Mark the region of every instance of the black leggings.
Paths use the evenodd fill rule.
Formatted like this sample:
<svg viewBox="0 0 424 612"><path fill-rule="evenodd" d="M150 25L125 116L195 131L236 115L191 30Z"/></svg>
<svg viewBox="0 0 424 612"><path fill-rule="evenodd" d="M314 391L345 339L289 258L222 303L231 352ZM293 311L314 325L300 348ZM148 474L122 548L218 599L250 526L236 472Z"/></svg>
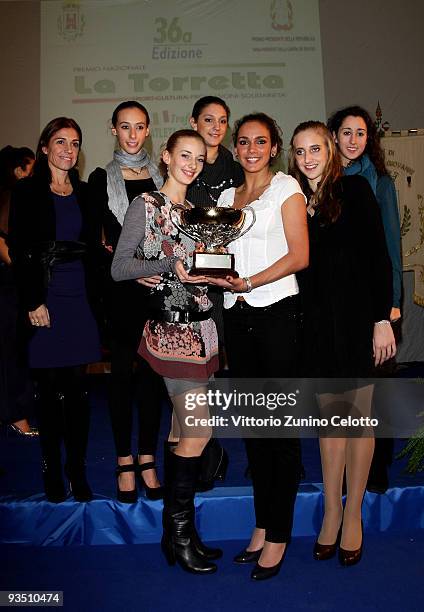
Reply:
<svg viewBox="0 0 424 612"><path fill-rule="evenodd" d="M232 308L224 311L225 335L226 349L231 376L239 378L257 378L268 377L277 378L290 377L296 374L297 359L298 297L289 297L267 307L251 307L245 302L238 301ZM250 438L245 440L247 454L252 476L256 522L256 527L265 529L265 539L270 542L282 543L290 540L293 521L294 505L300 480L301 464L300 439L290 438L256 439Z"/></svg>
<svg viewBox="0 0 424 612"><path fill-rule="evenodd" d="M155 455L160 424L161 412L161 401L168 396L161 376L154 372L146 361L137 355L139 340L138 335L116 334L111 340L111 376L109 392L109 408L117 456L124 457L132 454L131 436L133 427L133 399L135 399L138 415L138 454L149 455Z"/></svg>

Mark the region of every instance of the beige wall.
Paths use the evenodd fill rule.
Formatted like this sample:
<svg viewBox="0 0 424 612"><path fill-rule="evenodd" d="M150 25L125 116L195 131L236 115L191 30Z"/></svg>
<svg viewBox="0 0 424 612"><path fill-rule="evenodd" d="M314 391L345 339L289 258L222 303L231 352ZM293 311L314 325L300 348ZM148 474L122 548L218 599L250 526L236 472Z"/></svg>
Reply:
<svg viewBox="0 0 424 612"><path fill-rule="evenodd" d="M379 99L383 112L383 118L390 122L392 129L424 127L423 101L424 97L424 80L422 76L422 62L424 58L424 37L421 32L424 21L424 1L416 0L320 0L321 33L327 113L347 104L358 103L374 112ZM30 1L0 1L0 80L1 84L0 109L1 122L0 147L6 144L35 146L39 132L39 110L40 4L38 0Z"/></svg>
<svg viewBox="0 0 424 612"><path fill-rule="evenodd" d="M379 99L383 112L383 120L389 121L392 129L424 128L424 81L423 77L424 43L423 29L424 19L424 2L420 0L320 0L320 13L325 95L328 114L340 107L357 103L374 113Z"/></svg>
<svg viewBox="0 0 424 612"><path fill-rule="evenodd" d="M40 96L40 2L15 0L15 1L0 1L0 81L1 85L0 106L0 148L9 143L16 146L28 146L35 148L39 136Z"/></svg>

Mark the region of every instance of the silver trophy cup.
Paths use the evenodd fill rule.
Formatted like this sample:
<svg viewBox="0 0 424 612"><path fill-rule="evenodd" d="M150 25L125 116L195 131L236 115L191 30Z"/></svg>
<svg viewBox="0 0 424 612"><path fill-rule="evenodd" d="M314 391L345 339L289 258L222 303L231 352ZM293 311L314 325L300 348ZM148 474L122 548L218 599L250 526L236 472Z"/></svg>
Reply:
<svg viewBox="0 0 424 612"><path fill-rule="evenodd" d="M238 209L219 207L201 207L187 208L180 204L174 204L171 209L171 219L174 225L183 233L195 241L204 245L204 250L196 250L193 256L193 263L189 275L202 275L214 277L223 277L227 276L238 277L235 267L235 259L233 254L221 252L229 243L245 234L252 226L256 219L255 213L252 207L247 206L242 209ZM249 214L251 219L249 224L247 221ZM178 213L179 220L176 219Z"/></svg>

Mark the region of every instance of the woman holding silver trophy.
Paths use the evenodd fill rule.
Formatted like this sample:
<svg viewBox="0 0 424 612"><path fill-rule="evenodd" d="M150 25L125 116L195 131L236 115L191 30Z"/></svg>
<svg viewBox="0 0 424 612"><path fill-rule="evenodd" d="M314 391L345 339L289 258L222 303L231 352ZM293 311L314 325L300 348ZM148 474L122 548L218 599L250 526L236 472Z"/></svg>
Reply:
<svg viewBox="0 0 424 612"><path fill-rule="evenodd" d="M160 276L160 282L151 287L149 298L150 317L146 323L138 351L157 373L163 376L180 427L181 435L178 444L168 452L165 461L165 484L162 549L170 564L179 563L183 569L193 573L212 573L218 568L213 561L221 556L222 551L206 547L201 541L195 529L194 491L200 468L201 455L211 435L210 427L193 429L185 423L187 393L196 398L196 391L204 389L210 376L218 369L218 342L215 324L210 317L211 303L207 296L208 286L204 275L188 275L186 267L190 266L195 242L177 229L173 222L173 206L178 202L185 210L192 207L185 199L187 188L196 178L203 168L206 156L206 147L203 139L196 131L181 130L171 135L161 158L167 178L161 190L143 194L134 199L128 210L112 264L112 277L117 281ZM208 406L195 405L189 414L200 418L208 416Z"/></svg>
<svg viewBox="0 0 424 612"><path fill-rule="evenodd" d="M296 374L297 331L298 323L298 288L295 273L308 265L308 241L305 198L297 181L281 172L273 173L271 166L282 150L281 131L274 120L262 112L245 116L235 123L233 139L237 157L244 171L245 180L241 186L223 191L217 206L242 209L248 205L255 211L256 221L251 230L231 243L227 249L235 255L238 277L230 276L207 280L226 289L224 301L225 341L231 375L241 378L275 378L290 377ZM300 441L296 439L279 439L250 438L245 441L253 485L256 525L247 548L235 557L235 563L257 562L250 576L256 580L268 579L276 575L280 569L291 534L295 499L300 479L301 465Z"/></svg>

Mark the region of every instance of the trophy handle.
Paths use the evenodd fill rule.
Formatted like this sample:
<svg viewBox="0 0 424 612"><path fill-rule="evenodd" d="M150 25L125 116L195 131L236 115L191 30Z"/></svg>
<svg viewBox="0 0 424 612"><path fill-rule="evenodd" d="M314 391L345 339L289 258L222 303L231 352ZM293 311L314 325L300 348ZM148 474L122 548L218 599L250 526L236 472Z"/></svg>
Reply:
<svg viewBox="0 0 424 612"><path fill-rule="evenodd" d="M251 213L252 217L251 223L246 227L248 228L243 229L240 234L239 233L236 239L238 239L239 238L249 231L255 222L256 220L256 215L254 209L250 206L245 206L243 209L244 216L243 221L243 225L244 223L245 215L245 211L247 211ZM228 244L234 240L234 238L229 239L231 240L225 241L222 246L226 247Z"/></svg>

